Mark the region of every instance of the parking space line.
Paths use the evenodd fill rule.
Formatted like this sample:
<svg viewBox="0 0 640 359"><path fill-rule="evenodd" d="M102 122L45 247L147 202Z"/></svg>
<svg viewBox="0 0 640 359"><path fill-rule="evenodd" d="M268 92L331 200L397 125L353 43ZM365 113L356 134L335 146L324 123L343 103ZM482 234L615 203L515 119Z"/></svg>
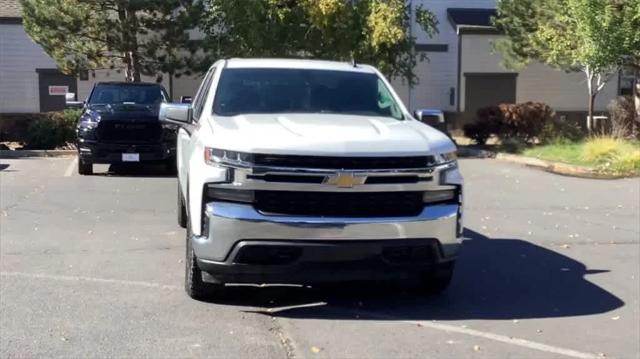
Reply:
<svg viewBox="0 0 640 359"><path fill-rule="evenodd" d="M90 282L136 286L169 290L178 290L182 287L173 285L166 285L158 283L138 281L121 280L117 279L111 279L88 277L76 276L54 275L19 272L0 272L0 276L40 279L64 281L81 282L83 281Z"/></svg>
<svg viewBox="0 0 640 359"><path fill-rule="evenodd" d="M73 161L70 163L66 170L64 174L64 177L70 177L72 174L78 163L78 157L74 157Z"/></svg>
<svg viewBox="0 0 640 359"><path fill-rule="evenodd" d="M462 334L482 338L516 346L569 357L581 359L602 359L600 355L593 354L545 344L524 339L492 333L449 324L439 323L428 321L416 321L406 320L396 317L373 312L358 310L352 310L359 315L365 314L373 318L378 318L384 320L391 320L451 333ZM135 286L168 290L180 290L181 286L171 285L166 285L152 282L134 281L88 277L76 276L54 275L33 273L17 272L0 272L0 276L64 281L75 282L89 282ZM290 309L288 306L274 310L270 310L269 313L277 314L278 311ZM315 306L327 304L325 303L313 303L304 306Z"/></svg>
<svg viewBox="0 0 640 359"><path fill-rule="evenodd" d="M575 350L554 346L532 341L525 339L502 335L453 325L428 321L419 321L403 320L397 317L364 311L357 311L358 315L366 314L374 318L378 318L386 320L397 320L408 324L420 326L442 331L478 337L504 343L507 344L564 356L582 359L602 359L602 356L591 353L581 352Z"/></svg>

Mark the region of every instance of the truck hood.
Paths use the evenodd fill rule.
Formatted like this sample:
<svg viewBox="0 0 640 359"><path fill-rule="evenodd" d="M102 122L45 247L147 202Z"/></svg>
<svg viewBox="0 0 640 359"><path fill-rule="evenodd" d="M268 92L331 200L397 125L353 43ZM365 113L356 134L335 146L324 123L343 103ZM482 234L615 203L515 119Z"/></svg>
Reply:
<svg viewBox="0 0 640 359"><path fill-rule="evenodd" d="M88 116L95 120L104 121L114 120L123 121L158 121L159 105L123 104L92 104L87 106L84 116Z"/></svg>
<svg viewBox="0 0 640 359"><path fill-rule="evenodd" d="M391 156L422 155L454 151L455 147L452 141L443 133L415 120L400 121L393 118L327 114L260 114L258 115L241 115L230 117L213 116L209 122L213 135L212 142L216 148L253 153L304 155L343 156Z"/></svg>

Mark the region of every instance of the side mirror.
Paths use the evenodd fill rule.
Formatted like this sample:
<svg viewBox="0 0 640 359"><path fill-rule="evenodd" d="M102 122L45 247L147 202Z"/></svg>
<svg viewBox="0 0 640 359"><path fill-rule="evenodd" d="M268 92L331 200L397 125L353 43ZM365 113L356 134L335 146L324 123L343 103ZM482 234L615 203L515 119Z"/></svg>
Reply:
<svg viewBox="0 0 640 359"><path fill-rule="evenodd" d="M159 117L160 121L165 122L172 122L189 123L191 119L192 115L192 108L190 104L163 103L160 108Z"/></svg>
<svg viewBox="0 0 640 359"><path fill-rule="evenodd" d="M415 110L413 113L413 117L417 120L421 121L421 115L422 115L420 110Z"/></svg>
<svg viewBox="0 0 640 359"><path fill-rule="evenodd" d="M193 103L192 102L192 97L190 96L181 96L180 101L180 103L187 104Z"/></svg>

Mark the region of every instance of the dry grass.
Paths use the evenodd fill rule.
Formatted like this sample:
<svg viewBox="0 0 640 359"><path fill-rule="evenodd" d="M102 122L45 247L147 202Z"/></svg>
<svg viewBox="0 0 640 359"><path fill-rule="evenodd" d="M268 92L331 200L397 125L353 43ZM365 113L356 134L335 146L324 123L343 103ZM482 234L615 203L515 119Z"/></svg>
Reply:
<svg viewBox="0 0 640 359"><path fill-rule="evenodd" d="M603 136L591 138L584 142L578 143L560 143L537 147L532 148L524 151L524 155L541 159L585 166L596 168L601 172L609 174L640 175L640 143L627 141Z"/></svg>

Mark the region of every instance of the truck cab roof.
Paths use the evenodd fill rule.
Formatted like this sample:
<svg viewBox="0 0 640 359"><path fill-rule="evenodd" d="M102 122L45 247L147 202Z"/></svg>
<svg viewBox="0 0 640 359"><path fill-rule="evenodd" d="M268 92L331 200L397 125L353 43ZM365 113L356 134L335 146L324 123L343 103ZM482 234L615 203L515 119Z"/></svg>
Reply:
<svg viewBox="0 0 640 359"><path fill-rule="evenodd" d="M295 69L326 70L370 73L372 74L376 73L375 69L368 65L353 63L332 61L301 59L255 58L231 58L226 61L226 68L272 68Z"/></svg>

